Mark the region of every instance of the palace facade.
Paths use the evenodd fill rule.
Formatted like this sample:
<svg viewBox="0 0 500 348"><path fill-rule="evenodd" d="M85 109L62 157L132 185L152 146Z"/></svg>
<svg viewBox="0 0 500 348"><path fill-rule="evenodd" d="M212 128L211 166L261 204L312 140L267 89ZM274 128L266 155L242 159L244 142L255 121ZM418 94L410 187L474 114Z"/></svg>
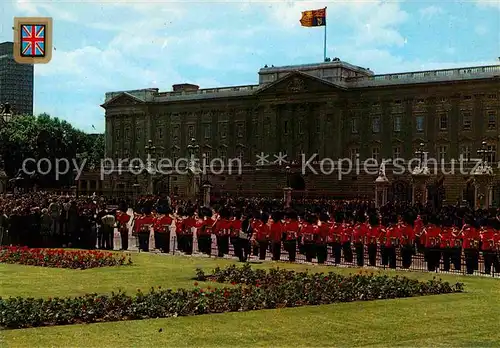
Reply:
<svg viewBox="0 0 500 348"><path fill-rule="evenodd" d="M203 89L191 84L174 85L170 92L148 89L106 93L104 105L106 121L106 156L115 159L146 158L149 139L156 148L155 157L175 159L188 156L190 149L209 160L216 157L227 161L233 158L241 159L243 172L239 175L225 171L218 175L209 174L204 178L212 184L212 194L281 195L288 180L296 195L311 197L322 196L342 198L373 197L377 169L368 174L355 168L339 180L338 169L329 175L311 171L302 172L302 153L306 159L317 153L311 164L319 172L320 162L325 172L325 163L331 166L331 161L321 161L325 158L334 159L349 158L354 160L399 158L412 159L422 142L429 157L443 161L448 169L451 159L474 158L483 141L487 142L489 163L497 163L500 122L500 65L376 75L371 70L336 60L317 64L262 68L258 73L260 83L253 85ZM467 173L443 174L440 170L429 184L429 197L437 202L471 199L470 177ZM149 174L133 176L125 170L108 176L102 185L105 191L128 193L147 188ZM386 173L390 182L389 199L411 200L411 174L407 171L395 174L391 164L386 164ZM189 174L153 175L154 190L183 195L189 191ZM272 163L279 153L286 154L288 163ZM260 153L269 155L269 163L260 163ZM494 190L493 201L500 202L500 190ZM196 146L189 148L193 138Z"/></svg>

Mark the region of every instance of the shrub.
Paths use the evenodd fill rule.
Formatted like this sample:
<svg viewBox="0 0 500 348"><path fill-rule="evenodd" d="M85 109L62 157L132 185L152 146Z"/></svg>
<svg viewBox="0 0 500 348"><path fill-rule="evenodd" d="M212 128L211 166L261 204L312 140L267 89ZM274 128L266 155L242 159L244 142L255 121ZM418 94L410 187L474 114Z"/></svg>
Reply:
<svg viewBox="0 0 500 348"><path fill-rule="evenodd" d="M78 269L86 269L100 267L127 265L133 264L130 255L119 254L115 253L91 250L44 249L10 246L0 248L0 263L18 264L47 267Z"/></svg>
<svg viewBox="0 0 500 348"><path fill-rule="evenodd" d="M240 268L233 266L223 269L217 268L208 276L201 270L197 270L197 281L207 281L230 282L235 286L220 288L201 288L196 281L194 289L165 290L152 288L147 294L138 290L134 297L121 292L104 295L90 294L75 298L56 298L52 299L16 298L0 299L0 328L21 328L43 326L153 318L161 318L216 313L243 311L358 301L462 292L464 287L460 282L454 285L434 279L427 282L422 282L404 277L391 277L380 274L360 274L345 276L334 273L323 274L272 269L267 272L263 270L253 270L250 266L246 265Z"/></svg>

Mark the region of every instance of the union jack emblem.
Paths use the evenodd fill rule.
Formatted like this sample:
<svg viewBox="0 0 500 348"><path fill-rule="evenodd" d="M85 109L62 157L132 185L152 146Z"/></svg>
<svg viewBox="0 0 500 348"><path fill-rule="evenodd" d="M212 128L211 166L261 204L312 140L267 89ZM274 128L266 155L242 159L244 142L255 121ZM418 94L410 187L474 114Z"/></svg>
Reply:
<svg viewBox="0 0 500 348"><path fill-rule="evenodd" d="M45 29L45 25L21 25L21 56L26 57L45 57L45 46L46 40Z"/></svg>

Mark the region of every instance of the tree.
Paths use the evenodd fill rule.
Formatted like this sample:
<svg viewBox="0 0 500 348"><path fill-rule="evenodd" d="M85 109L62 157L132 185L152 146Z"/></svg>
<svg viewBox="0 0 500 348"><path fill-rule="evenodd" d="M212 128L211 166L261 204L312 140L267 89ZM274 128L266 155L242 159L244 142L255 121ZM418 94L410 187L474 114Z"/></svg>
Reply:
<svg viewBox="0 0 500 348"><path fill-rule="evenodd" d="M71 185L73 178L73 167L56 181L55 168L56 159L66 159L71 162L77 158L77 154L88 154L87 169L90 161L97 167L104 154L104 135L87 134L75 128L66 121L53 118L46 114L41 114L37 116L18 116L11 119L11 121L0 124L0 152L3 158L7 175L14 176L22 166L25 160L31 159L31 163L26 166L29 171L36 170L36 162L41 164L40 168L43 172L47 171L50 164L52 170L44 175L39 175L39 186L44 187L58 187Z"/></svg>

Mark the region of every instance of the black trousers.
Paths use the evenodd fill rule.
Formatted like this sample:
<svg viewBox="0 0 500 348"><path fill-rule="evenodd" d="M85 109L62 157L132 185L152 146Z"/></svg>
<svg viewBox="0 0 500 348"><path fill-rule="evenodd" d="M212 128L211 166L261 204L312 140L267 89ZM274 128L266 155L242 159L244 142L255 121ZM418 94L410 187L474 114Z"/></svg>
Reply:
<svg viewBox="0 0 500 348"><path fill-rule="evenodd" d="M428 271L432 272L436 270L439 267L441 255L441 251L439 248L435 247L431 247L426 249L426 255L427 267Z"/></svg>
<svg viewBox="0 0 500 348"><path fill-rule="evenodd" d="M337 265L341 263L342 247L341 243L337 242L333 242L335 243L332 243L332 253L334 260L335 264Z"/></svg>
<svg viewBox="0 0 500 348"><path fill-rule="evenodd" d="M455 247L451 249L451 262L453 263L454 269L460 271L462 267L462 248L460 247Z"/></svg>
<svg viewBox="0 0 500 348"><path fill-rule="evenodd" d="M188 234L184 235L184 253L188 255L191 255L193 252L193 235L191 234Z"/></svg>
<svg viewBox="0 0 500 348"><path fill-rule="evenodd" d="M364 265L364 244L362 243L355 243L356 262L358 267L363 267Z"/></svg>
<svg viewBox="0 0 500 348"><path fill-rule="evenodd" d="M284 243L284 248L288 253L288 260L291 262L295 262L296 258L296 249L297 247L296 240L285 240Z"/></svg>
<svg viewBox="0 0 500 348"><path fill-rule="evenodd" d="M230 242L233 247L233 251L235 256L239 258L240 258L240 255L239 238L235 236L231 236L230 238Z"/></svg>
<svg viewBox="0 0 500 348"><path fill-rule="evenodd" d="M476 265L478 262L479 251L476 249L464 249L465 260L466 268L466 273L469 274L473 274L476 269Z"/></svg>
<svg viewBox="0 0 500 348"><path fill-rule="evenodd" d="M318 244L314 247L316 247L316 252L317 260L318 264L323 264L326 262L328 255L328 248L327 244Z"/></svg>
<svg viewBox="0 0 500 348"><path fill-rule="evenodd" d="M166 232L155 232L155 247L163 253L168 253L170 250L170 233Z"/></svg>
<svg viewBox="0 0 500 348"><path fill-rule="evenodd" d="M368 253L369 265L373 267L377 266L376 265L377 251L377 244L368 244Z"/></svg>
<svg viewBox="0 0 500 348"><path fill-rule="evenodd" d="M156 231L152 233L154 233L154 237L155 249L160 250L161 250L161 245L162 243L160 234L162 233L158 232L156 232Z"/></svg>
<svg viewBox="0 0 500 348"><path fill-rule="evenodd" d="M384 266L388 265L388 254L387 249L385 245L381 245L380 248L381 265Z"/></svg>
<svg viewBox="0 0 500 348"><path fill-rule="evenodd" d="M310 241L306 241L304 244L305 254L307 263L308 262L312 262L312 259L316 257L316 246L314 242Z"/></svg>
<svg viewBox="0 0 500 348"><path fill-rule="evenodd" d="M219 257L225 257L223 256L229 254L229 236L217 236L218 258Z"/></svg>
<svg viewBox="0 0 500 348"><path fill-rule="evenodd" d="M275 261L280 261L281 257L281 241L274 241L271 243L272 255L272 260Z"/></svg>
<svg viewBox="0 0 500 348"><path fill-rule="evenodd" d="M449 247L447 247L441 249L441 257L443 261L443 270L448 272L451 268L451 262L453 253L453 249Z"/></svg>
<svg viewBox="0 0 500 348"><path fill-rule="evenodd" d="M198 236L198 246L199 252L210 256L211 254L211 236L209 235L202 235Z"/></svg>
<svg viewBox="0 0 500 348"><path fill-rule="evenodd" d="M492 269L492 267L495 273L499 273L500 271L500 264L499 260L498 255L495 251L483 251L483 256L485 271L486 274L491 274Z"/></svg>
<svg viewBox="0 0 500 348"><path fill-rule="evenodd" d="M404 269L408 269L411 267L412 261L412 257L414 253L414 246L410 244L408 245L403 245L401 248L402 266Z"/></svg>
<svg viewBox="0 0 500 348"><path fill-rule="evenodd" d="M103 224L102 229L103 249L109 250L113 250L114 232L114 228L110 226L104 225Z"/></svg>
<svg viewBox="0 0 500 348"><path fill-rule="evenodd" d="M138 233L139 245L139 250L141 251L148 252L149 250L149 241L150 233L149 231L147 232L140 232Z"/></svg>
<svg viewBox="0 0 500 348"><path fill-rule="evenodd" d="M239 238L238 241L239 257L239 261L241 262L245 262L247 261L250 254L250 241L246 238Z"/></svg>
<svg viewBox="0 0 500 348"><path fill-rule="evenodd" d="M394 269L396 269L397 264L396 253L396 247L391 245L390 247L385 247L385 250L389 268Z"/></svg>
<svg viewBox="0 0 500 348"><path fill-rule="evenodd" d="M259 260L265 260L267 252L267 250L269 246L269 242L267 241L259 241L258 244L259 244L258 248L259 252Z"/></svg>
<svg viewBox="0 0 500 348"><path fill-rule="evenodd" d="M120 229L121 245L121 250L128 250L128 237L129 237L128 233L128 229Z"/></svg>
<svg viewBox="0 0 500 348"><path fill-rule="evenodd" d="M352 263L353 261L353 254L351 244L351 242L347 242L342 244L342 249L344 256L344 261L348 263Z"/></svg>

